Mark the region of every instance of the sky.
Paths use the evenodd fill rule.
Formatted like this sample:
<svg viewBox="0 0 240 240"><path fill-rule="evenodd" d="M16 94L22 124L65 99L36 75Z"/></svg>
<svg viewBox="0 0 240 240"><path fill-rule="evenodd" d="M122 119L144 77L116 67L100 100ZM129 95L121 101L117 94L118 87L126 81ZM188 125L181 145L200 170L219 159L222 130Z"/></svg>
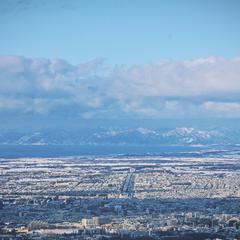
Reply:
<svg viewBox="0 0 240 240"><path fill-rule="evenodd" d="M28 121L40 117L50 120L54 115L61 121L69 117L74 119L145 118L240 118L240 1L236 0L139 0L123 1L104 0L100 1L62 0L1 0L0 5L0 117L11 121L14 126L15 119L30 117Z"/></svg>
<svg viewBox="0 0 240 240"><path fill-rule="evenodd" d="M0 5L0 25L1 43L0 50L1 54L19 55L29 57L62 58L75 65L96 58L106 58L109 64L125 64L129 65L153 62L165 59L183 60L213 56L220 56L230 58L239 56L240 33L239 29L240 13L239 15L240 4L238 0L204 0L200 1L194 0L149 0L121 0L86 1L78 0L1 0Z"/></svg>

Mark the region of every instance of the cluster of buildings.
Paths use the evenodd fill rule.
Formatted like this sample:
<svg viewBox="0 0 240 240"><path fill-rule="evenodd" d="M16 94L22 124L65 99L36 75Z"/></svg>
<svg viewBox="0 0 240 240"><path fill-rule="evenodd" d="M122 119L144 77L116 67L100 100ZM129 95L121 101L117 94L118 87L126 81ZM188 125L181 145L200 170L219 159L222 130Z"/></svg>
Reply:
<svg viewBox="0 0 240 240"><path fill-rule="evenodd" d="M187 158L151 156L146 157L132 156L122 157L101 157L50 159L45 158L37 159L2 159L0 167L1 180L0 185L0 239L118 239L227 239L232 240L240 238L240 170L238 157L198 158L192 157Z"/></svg>

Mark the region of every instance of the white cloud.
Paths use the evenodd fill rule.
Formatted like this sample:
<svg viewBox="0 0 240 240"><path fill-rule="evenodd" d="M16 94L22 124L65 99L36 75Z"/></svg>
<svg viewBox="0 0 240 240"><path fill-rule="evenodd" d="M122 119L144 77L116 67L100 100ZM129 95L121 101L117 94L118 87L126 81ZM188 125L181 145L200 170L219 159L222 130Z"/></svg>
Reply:
<svg viewBox="0 0 240 240"><path fill-rule="evenodd" d="M0 106L0 110L15 109L24 112L30 112L47 113L55 108L62 106L78 105L79 106L87 106L95 108L101 105L101 100L98 96L99 92L95 93L91 87L96 87L95 78L94 77L103 61L100 58L83 64L76 65L72 65L63 60L59 59L50 60L46 59L33 59L16 56L2 56L0 59L0 93L1 99Z"/></svg>
<svg viewBox="0 0 240 240"><path fill-rule="evenodd" d="M212 114L219 116L225 116L231 117L236 116L240 117L240 102L215 102L207 101L209 102L204 102L201 107L205 110Z"/></svg>
<svg viewBox="0 0 240 240"><path fill-rule="evenodd" d="M48 60L50 59L27 58L16 56L0 56L0 111L33 112L44 114L55 112L69 112L69 114L81 114L84 118L99 117L114 117L119 116L130 117L134 116L143 117L155 117L218 116L240 116L240 59L227 59L214 57L184 61L161 61L156 63L129 67L108 68L104 68L103 59L97 59L78 65L73 65L61 59Z"/></svg>
<svg viewBox="0 0 240 240"><path fill-rule="evenodd" d="M136 66L123 70L121 69L113 73L113 78L116 79L115 85L117 90L118 89L122 90L118 93L119 98L124 98L130 94L134 97L160 96L163 97L182 97L203 96L209 94L219 95L228 92L240 92L240 63L239 59L228 60L220 58L208 58L206 59L198 59L190 61L177 62L173 61L168 61L140 66Z"/></svg>

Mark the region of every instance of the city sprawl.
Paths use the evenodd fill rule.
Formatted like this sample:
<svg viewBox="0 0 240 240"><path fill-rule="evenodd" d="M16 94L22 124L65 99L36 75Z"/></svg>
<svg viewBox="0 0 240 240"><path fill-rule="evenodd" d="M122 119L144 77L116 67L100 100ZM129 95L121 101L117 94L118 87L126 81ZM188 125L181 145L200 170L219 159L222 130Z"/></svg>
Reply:
<svg viewBox="0 0 240 240"><path fill-rule="evenodd" d="M238 155L185 157L169 156L99 156L56 158L39 158L1 159L0 172L0 239L122 239L127 238L162 239L240 239L240 164Z"/></svg>

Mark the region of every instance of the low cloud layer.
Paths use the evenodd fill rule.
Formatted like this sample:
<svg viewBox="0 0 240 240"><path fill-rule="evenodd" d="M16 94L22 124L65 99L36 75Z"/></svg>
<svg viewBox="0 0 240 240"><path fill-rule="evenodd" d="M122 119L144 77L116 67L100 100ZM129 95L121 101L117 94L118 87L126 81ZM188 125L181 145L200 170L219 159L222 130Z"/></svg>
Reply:
<svg viewBox="0 0 240 240"><path fill-rule="evenodd" d="M156 63L129 67L106 67L103 59L97 59L77 65L73 65L61 59L52 59L28 58L16 56L0 56L0 113L30 114L35 113L45 115L50 114L67 115L88 118L143 117L141 118L154 117L158 118L181 117L240 117L240 58L232 59L217 58L213 57L186 61L161 61Z"/></svg>

